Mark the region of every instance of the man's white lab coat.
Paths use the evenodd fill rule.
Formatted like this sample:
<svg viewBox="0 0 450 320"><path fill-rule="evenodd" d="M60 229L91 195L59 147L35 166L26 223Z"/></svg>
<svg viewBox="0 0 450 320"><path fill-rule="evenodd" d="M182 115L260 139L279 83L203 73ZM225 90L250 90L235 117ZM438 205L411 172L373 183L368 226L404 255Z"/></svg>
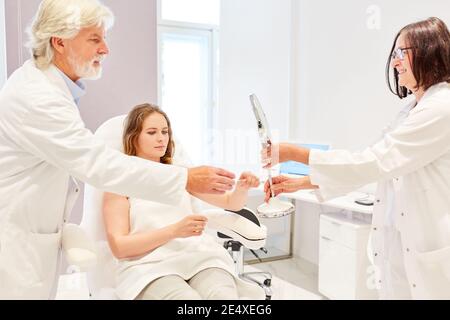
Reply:
<svg viewBox="0 0 450 320"><path fill-rule="evenodd" d="M320 187L318 194L322 201L361 187L366 184L378 181L378 187L372 221L372 257L377 270L382 276L376 281L380 288L381 298L450 299L450 87L448 83L440 83L428 89L423 97L415 107L411 106L403 119L387 132L379 142L359 153L353 153L341 150L321 151L310 151L311 182Z"/></svg>
<svg viewBox="0 0 450 320"><path fill-rule="evenodd" d="M65 82L54 65L45 71L38 70L32 61L28 61L13 73L0 93L0 299L47 299L54 283L59 252L62 225L68 217L79 191L75 179L83 181L100 189L139 198L166 203L179 203L185 190L187 179L187 169L159 164L135 157L130 157L109 148L95 138L85 126Z"/></svg>

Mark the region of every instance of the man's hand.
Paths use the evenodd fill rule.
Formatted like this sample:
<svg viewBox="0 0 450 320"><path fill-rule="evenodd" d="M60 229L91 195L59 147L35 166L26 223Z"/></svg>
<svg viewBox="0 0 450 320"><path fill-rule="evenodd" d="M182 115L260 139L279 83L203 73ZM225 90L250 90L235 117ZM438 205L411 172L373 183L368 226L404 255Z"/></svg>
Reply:
<svg viewBox="0 0 450 320"><path fill-rule="evenodd" d="M277 144L269 145L265 148L262 149L261 154L261 160L264 168L269 168L278 164L278 163L282 163L290 160L290 149L291 145L286 143Z"/></svg>
<svg viewBox="0 0 450 320"><path fill-rule="evenodd" d="M233 188L234 184L235 175L232 173L222 169L211 167L204 166L202 167L192 168L188 169L188 179L186 189L191 194L195 193L212 194L223 194Z"/></svg>
<svg viewBox="0 0 450 320"><path fill-rule="evenodd" d="M291 193L299 190L302 188L303 184L302 178L291 178L284 176L279 176L272 179L272 188L275 196L281 193ZM271 197L271 193L268 180L265 184L264 189L265 195L266 193L265 199L266 203Z"/></svg>

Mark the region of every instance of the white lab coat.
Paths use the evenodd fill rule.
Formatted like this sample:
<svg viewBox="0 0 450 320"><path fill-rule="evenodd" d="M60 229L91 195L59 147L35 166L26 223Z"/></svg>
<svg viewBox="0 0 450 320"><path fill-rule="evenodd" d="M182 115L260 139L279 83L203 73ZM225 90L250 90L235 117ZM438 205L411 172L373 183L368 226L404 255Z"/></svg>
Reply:
<svg viewBox="0 0 450 320"><path fill-rule="evenodd" d="M406 298L421 299L450 299L450 84L440 83L428 89L423 97L415 107L409 106L394 126L388 130L379 142L359 153L353 153L341 150L319 151L310 151L311 182L319 187L318 196L320 200L326 200L345 193L370 183L379 181L372 220L371 245L373 261L380 276L377 282L379 286L381 298L390 299Z"/></svg>
<svg viewBox="0 0 450 320"><path fill-rule="evenodd" d="M68 218L78 194L77 179L104 190L168 204L181 202L187 181L187 170L181 167L167 166L135 157L129 157L117 151L108 148L94 137L84 124L67 86L55 66L43 71L37 69L32 61L28 61L13 73L0 93L0 299L48 299L54 283L58 259L62 226Z"/></svg>

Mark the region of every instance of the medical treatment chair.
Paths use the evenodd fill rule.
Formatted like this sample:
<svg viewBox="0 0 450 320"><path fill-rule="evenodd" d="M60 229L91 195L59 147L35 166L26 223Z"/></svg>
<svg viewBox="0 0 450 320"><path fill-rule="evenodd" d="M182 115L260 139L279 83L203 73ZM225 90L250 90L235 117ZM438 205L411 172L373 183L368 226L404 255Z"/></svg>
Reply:
<svg viewBox="0 0 450 320"><path fill-rule="evenodd" d="M105 300L118 299L115 293L115 277L114 272L116 268L117 260L113 255L108 244L102 216L102 201L104 192L85 184L83 216L80 226L68 225L66 235L63 239L63 246L68 262L76 266L82 274L86 274L87 282L91 299ZM264 290L265 298L270 300L272 293L270 287L271 274L265 273L244 273L243 246L256 250L264 247L267 234L265 227L260 224L256 215L250 209L244 209L234 214L221 209L200 210L198 205L201 201L194 201L193 210L208 217L208 225L220 236L216 239L224 243L225 249L229 250L235 263L237 275L242 279L251 282L260 287L257 291ZM95 134L96 138L100 139L112 148L122 151L122 133L126 116L122 115L109 120L99 127ZM186 154L178 144L174 156L174 164L189 167L190 163ZM254 276L262 275L265 279L260 281ZM242 297L246 299L252 299L252 297ZM262 296L262 292L258 296Z"/></svg>
<svg viewBox="0 0 450 320"><path fill-rule="evenodd" d="M267 253L267 250L262 246L265 244L247 244L248 239L235 239L221 232L217 232L218 238L225 240L223 245L231 253L236 268L236 272L239 277L247 281L250 281L260 286L265 291L266 300L271 300L272 296L272 290L271 286L272 276L269 272L244 272L244 246L248 248L258 259L260 259L254 250L261 250ZM261 225L257 216L253 211L247 208L244 208L239 211L230 211L235 214L243 217L256 225L261 226Z"/></svg>

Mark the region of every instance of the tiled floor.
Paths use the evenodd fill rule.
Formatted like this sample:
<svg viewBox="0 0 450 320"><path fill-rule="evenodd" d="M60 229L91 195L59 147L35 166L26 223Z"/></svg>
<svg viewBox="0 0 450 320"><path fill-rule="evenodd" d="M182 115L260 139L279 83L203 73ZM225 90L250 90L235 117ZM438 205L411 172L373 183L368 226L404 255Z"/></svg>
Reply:
<svg viewBox="0 0 450 320"><path fill-rule="evenodd" d="M273 277L272 283L273 295L274 300L284 299L303 300L310 300L327 299L318 292L317 267L314 265L304 260L297 258L291 258L277 261L260 263L245 266L245 272L254 271L258 270L263 271L270 272Z"/></svg>

